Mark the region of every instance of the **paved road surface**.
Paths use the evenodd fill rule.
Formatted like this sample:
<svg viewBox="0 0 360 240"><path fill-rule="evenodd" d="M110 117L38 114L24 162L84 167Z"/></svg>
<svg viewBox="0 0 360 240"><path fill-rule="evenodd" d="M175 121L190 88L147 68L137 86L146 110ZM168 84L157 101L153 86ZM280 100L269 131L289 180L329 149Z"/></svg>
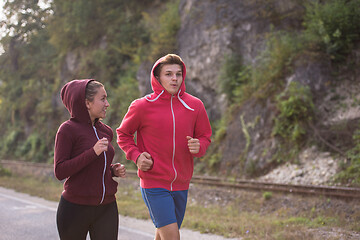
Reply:
<svg viewBox="0 0 360 240"><path fill-rule="evenodd" d="M58 239L58 237L55 220L57 206L57 202L47 201L43 199L0 187L0 240L16 240L20 239L33 240L47 240ZM134 219L128 217L120 216L119 240L153 240L154 227L150 221ZM226 239L215 235L202 234L185 229L181 229L181 240L224 240Z"/></svg>

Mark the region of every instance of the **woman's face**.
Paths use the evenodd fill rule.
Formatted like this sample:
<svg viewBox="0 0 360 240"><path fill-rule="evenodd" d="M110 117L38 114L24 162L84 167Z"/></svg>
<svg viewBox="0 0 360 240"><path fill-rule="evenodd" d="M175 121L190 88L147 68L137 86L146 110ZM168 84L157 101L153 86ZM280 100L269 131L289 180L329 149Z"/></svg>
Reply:
<svg viewBox="0 0 360 240"><path fill-rule="evenodd" d="M93 124L96 118L100 118L102 119L106 117L106 111L107 109L110 105L107 99L107 94L104 88L105 87L100 87L94 97L93 101L89 102L91 101L86 100L86 105L89 112L90 117Z"/></svg>
<svg viewBox="0 0 360 240"><path fill-rule="evenodd" d="M167 64L163 66L162 67L160 73L159 79L160 84L164 87L166 91L173 95L177 93L180 87L183 80L182 75L182 70L180 65L176 64Z"/></svg>

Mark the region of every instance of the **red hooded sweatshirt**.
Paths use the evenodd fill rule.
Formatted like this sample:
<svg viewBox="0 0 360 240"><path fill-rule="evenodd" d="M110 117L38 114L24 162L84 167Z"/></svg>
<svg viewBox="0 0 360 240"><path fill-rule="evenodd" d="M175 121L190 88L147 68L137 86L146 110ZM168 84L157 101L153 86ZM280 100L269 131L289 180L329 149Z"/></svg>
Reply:
<svg viewBox="0 0 360 240"><path fill-rule="evenodd" d="M193 173L193 157L200 157L204 155L211 141L210 139L212 132L208 117L203 104L201 100L185 92L185 81L186 69L183 62L183 81L176 95L170 95L154 76L153 71L162 59L161 57L154 65L151 72L151 82L153 93L132 102L122 122L117 130L117 142L119 146L126 154L126 158L135 162L142 152L148 152L151 156L153 161L153 165L151 169L147 171L138 170L138 175L140 178L140 184L142 188L164 188L171 191L187 190ZM187 136L199 139L200 143L200 149L199 153L194 155L189 152ZM136 131L136 144L133 138Z"/></svg>
<svg viewBox="0 0 360 240"><path fill-rule="evenodd" d="M114 147L110 144L113 138L113 132L111 128L97 120L93 127L85 103L85 90L87 83L93 79L86 79L84 80L74 80L66 84L61 91L61 99L71 115L70 119L61 124L56 135L55 143L54 162L54 168L55 176L60 180L66 179L64 186L64 190L62 194L65 199L73 203L85 205L93 205L106 204L115 201L115 194L117 190L117 183L112 178L112 162L114 155ZM103 137L107 138L109 142L108 150L97 156L93 148L96 142Z"/></svg>

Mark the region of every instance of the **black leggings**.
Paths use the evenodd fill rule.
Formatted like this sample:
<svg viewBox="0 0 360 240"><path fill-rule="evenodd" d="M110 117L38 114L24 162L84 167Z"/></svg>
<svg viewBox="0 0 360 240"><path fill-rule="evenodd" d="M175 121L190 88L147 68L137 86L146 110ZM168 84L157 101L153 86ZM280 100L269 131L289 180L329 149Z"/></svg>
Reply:
<svg viewBox="0 0 360 240"><path fill-rule="evenodd" d="M58 207L57 214L57 226L59 234L61 240L85 240L88 232L89 232L91 240L116 240L118 236L118 229L119 219L116 201L110 204L95 206L79 205L70 202L61 197Z"/></svg>

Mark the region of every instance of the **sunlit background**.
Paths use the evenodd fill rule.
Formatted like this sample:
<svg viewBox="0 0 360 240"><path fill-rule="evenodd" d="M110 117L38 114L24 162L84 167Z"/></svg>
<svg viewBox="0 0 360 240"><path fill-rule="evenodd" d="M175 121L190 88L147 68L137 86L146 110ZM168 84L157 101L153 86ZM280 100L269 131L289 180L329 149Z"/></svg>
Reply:
<svg viewBox="0 0 360 240"><path fill-rule="evenodd" d="M5 18L5 16L3 10L4 1L2 0L0 0L0 21L4 20ZM1 38L3 36L5 32L4 27L1 27L0 30L0 34ZM2 47L0 43L0 53L1 55L4 51L3 47Z"/></svg>

